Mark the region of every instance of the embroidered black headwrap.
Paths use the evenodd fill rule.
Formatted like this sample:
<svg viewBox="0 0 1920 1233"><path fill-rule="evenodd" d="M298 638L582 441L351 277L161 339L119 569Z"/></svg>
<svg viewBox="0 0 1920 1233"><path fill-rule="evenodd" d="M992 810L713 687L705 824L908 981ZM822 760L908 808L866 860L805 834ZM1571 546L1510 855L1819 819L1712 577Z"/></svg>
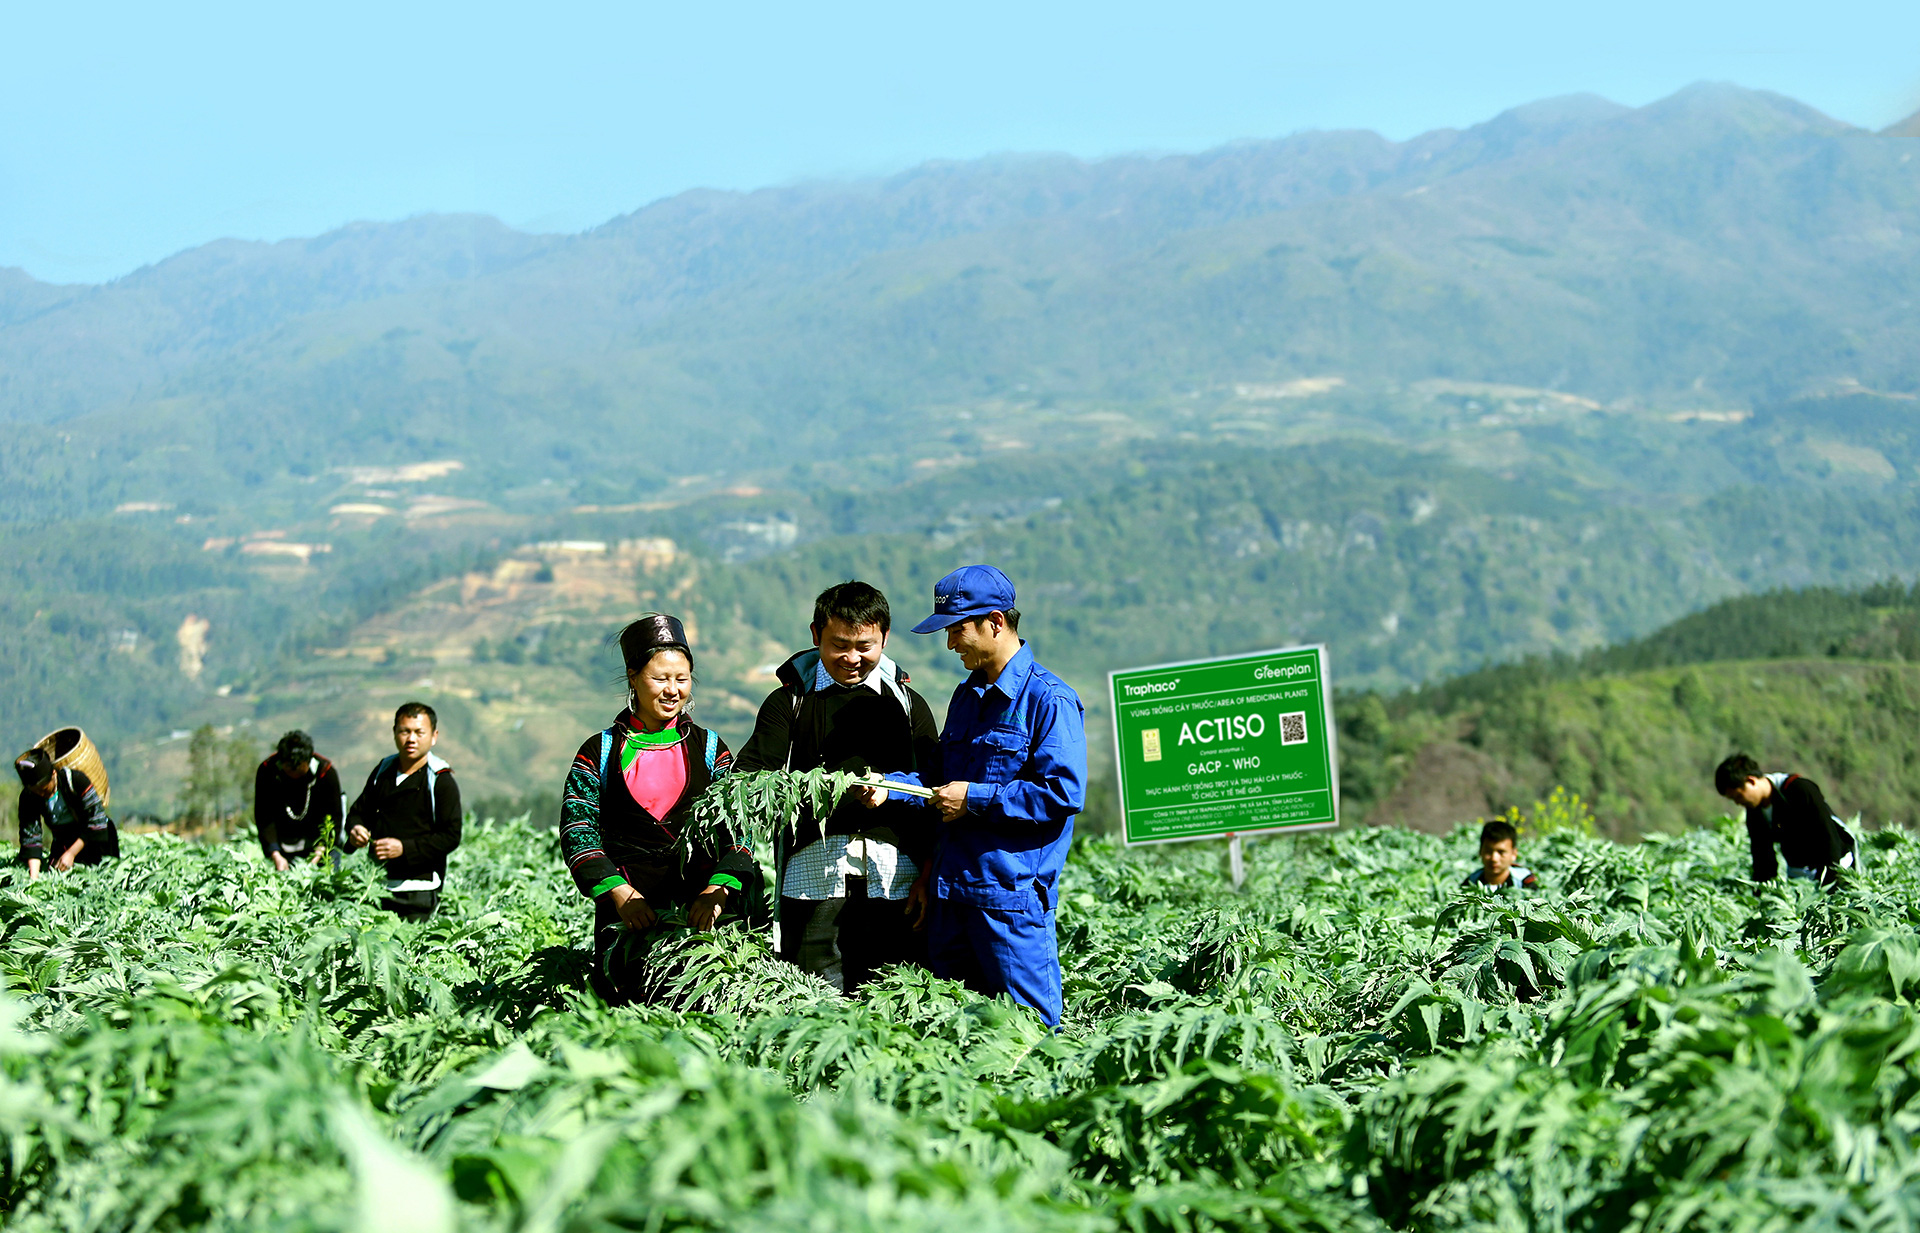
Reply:
<svg viewBox="0 0 1920 1233"><path fill-rule="evenodd" d="M683 624L673 616L657 613L649 613L643 615L622 630L619 639L622 656L628 671L638 671L646 665L657 650L674 649L686 654L691 666L692 656Z"/></svg>
<svg viewBox="0 0 1920 1233"><path fill-rule="evenodd" d="M54 773L53 759L43 750L36 747L21 755L15 762L16 770L24 785L34 787L45 783Z"/></svg>

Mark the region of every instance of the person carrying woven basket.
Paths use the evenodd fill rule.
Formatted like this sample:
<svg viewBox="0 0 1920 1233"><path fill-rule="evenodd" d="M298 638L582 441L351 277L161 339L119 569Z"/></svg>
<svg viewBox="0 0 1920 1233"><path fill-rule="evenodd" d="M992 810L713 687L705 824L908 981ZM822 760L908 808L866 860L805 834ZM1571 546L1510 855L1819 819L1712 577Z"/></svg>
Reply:
<svg viewBox="0 0 1920 1233"><path fill-rule="evenodd" d="M727 910L759 912L763 883L751 848L724 833L710 842L695 840L683 854L681 840L695 801L710 784L732 770L732 752L717 734L693 722L687 715L693 696L693 658L682 622L671 616L650 613L629 624L618 636L629 688L628 704L609 727L583 742L567 775L562 795L560 833L561 854L582 895L594 901L594 988L615 1005L640 996L648 936L665 912L681 911L692 930L709 930Z"/></svg>
<svg viewBox="0 0 1920 1233"><path fill-rule="evenodd" d="M75 768L56 768L52 757L38 747L20 756L14 764L24 787L18 802L18 829L20 853L32 879L38 877L51 852L51 868L63 872L79 865L95 865L119 855L118 831L87 774Z"/></svg>

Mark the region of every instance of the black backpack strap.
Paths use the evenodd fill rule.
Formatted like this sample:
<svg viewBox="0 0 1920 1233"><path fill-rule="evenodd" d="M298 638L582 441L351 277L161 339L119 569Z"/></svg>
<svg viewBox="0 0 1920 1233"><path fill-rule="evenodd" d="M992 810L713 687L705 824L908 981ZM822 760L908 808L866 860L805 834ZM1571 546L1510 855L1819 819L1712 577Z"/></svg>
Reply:
<svg viewBox="0 0 1920 1233"><path fill-rule="evenodd" d="M788 693L791 711L787 750L783 770L791 770L792 751L796 734L794 728L804 703L805 691L795 688Z"/></svg>

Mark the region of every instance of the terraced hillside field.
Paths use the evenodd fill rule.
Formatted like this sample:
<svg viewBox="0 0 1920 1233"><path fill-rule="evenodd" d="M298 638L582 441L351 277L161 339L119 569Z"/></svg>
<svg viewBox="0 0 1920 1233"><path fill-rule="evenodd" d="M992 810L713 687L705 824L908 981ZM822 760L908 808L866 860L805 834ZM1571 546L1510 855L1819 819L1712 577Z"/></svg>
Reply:
<svg viewBox="0 0 1920 1233"><path fill-rule="evenodd" d="M398 1230L867 1229L1672 1229L1911 1228L1920 1216L1919 836L1891 827L1871 834L1867 875L1837 892L1746 883L1744 840L1731 826L1619 846L1564 831L1522 843L1548 890L1518 898L1462 888L1471 842L1382 828L1253 845L1245 893L1229 893L1217 847L1131 852L1084 842L1071 859L1059 917L1068 996L1064 1031L1050 1038L1029 1014L906 970L849 1001L778 963L758 935L661 933L657 1005L608 1010L585 992L585 911L544 834L520 821L473 824L452 865L446 910L426 925L399 925L377 912L368 869L274 875L247 840L219 847L134 837L119 864L33 882L0 873L0 959L8 988L0 1047L0 1209L10 1230Z"/></svg>

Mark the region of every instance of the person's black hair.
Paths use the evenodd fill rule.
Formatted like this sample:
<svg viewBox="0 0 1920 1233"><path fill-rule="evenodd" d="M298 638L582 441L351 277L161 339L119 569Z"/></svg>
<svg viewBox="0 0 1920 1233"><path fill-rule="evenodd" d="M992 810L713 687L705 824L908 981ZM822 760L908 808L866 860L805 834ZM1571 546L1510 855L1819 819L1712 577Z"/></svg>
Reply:
<svg viewBox="0 0 1920 1233"><path fill-rule="evenodd" d="M830 619L837 619L854 629L871 625L878 626L883 635L890 632L890 606L884 594L869 584L856 580L850 580L825 589L816 598L811 629L816 634L821 633Z"/></svg>
<svg viewBox="0 0 1920 1233"><path fill-rule="evenodd" d="M1500 820L1485 822L1482 828L1478 845L1483 849L1503 841L1512 842L1517 848L1518 832L1511 823Z"/></svg>
<svg viewBox="0 0 1920 1233"><path fill-rule="evenodd" d="M306 762L313 756L314 748L311 736L303 731L298 729L288 731L279 740L276 747L278 756L284 760L300 763ZM399 720L396 716L396 727Z"/></svg>
<svg viewBox="0 0 1920 1233"><path fill-rule="evenodd" d="M53 759L42 749L35 747L20 756L15 763L16 771L25 786L34 787L44 784L54 773Z"/></svg>
<svg viewBox="0 0 1920 1233"><path fill-rule="evenodd" d="M619 678L623 684L631 673L644 671L652 659L663 653L675 653L683 655L687 659L690 675L693 669L693 656L689 648L683 645L673 644L661 644L646 649L639 663L629 665Z"/></svg>
<svg viewBox="0 0 1920 1233"><path fill-rule="evenodd" d="M1017 634L1021 615L1017 608L1009 608L1001 611L1008 629ZM984 621L989 614L984 613L963 619L973 621Z"/></svg>
<svg viewBox="0 0 1920 1233"><path fill-rule="evenodd" d="M396 729L406 719L417 716L424 716L428 722L431 731L437 732L437 714L431 706L422 702L410 701L400 706L395 712L394 725Z"/></svg>
<svg viewBox="0 0 1920 1233"><path fill-rule="evenodd" d="M1736 753L1721 761L1714 773L1715 792L1724 795L1743 785L1747 779L1761 776L1762 772L1758 763L1750 756L1744 753Z"/></svg>
<svg viewBox="0 0 1920 1233"><path fill-rule="evenodd" d="M641 671L657 653L676 650L686 656L690 670L694 662L688 638L681 622L673 616L657 613L647 613L625 626L616 637L627 673Z"/></svg>

